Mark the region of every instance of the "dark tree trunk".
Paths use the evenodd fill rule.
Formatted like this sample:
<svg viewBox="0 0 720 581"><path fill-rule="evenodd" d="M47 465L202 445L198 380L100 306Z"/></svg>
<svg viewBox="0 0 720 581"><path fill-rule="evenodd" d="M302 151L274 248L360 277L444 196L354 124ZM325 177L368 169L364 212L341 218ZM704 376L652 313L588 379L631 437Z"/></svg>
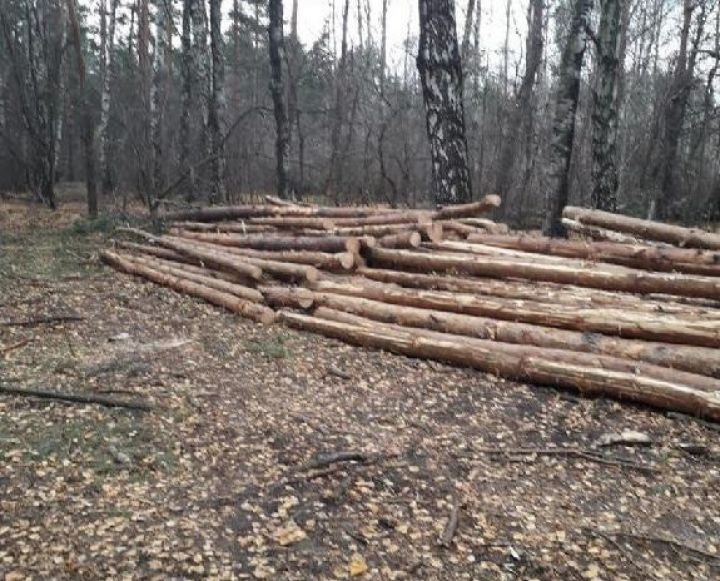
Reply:
<svg viewBox="0 0 720 581"><path fill-rule="evenodd" d="M215 202L225 201L227 196L224 183L225 161L223 130L223 115L225 106L224 95L224 68L223 45L221 26L221 6L222 0L210 0L210 29L212 64L212 82L208 120L212 150L212 184L211 199Z"/></svg>
<svg viewBox="0 0 720 581"><path fill-rule="evenodd" d="M269 41L269 57L271 68L270 89L273 103L276 126L276 141L275 145L276 161L277 195L284 199L289 197L288 179L289 159L289 129L287 113L285 102L285 84L283 76L283 63L285 56L283 29L283 0L269 0L269 23L268 27Z"/></svg>
<svg viewBox="0 0 720 581"><path fill-rule="evenodd" d="M616 162L617 150L617 131L618 115L617 84L620 52L622 7L622 0L601 0L601 12L597 48L598 56L597 63L597 76L592 117L592 177L593 187L591 197L592 208L615 212L617 208L618 175Z"/></svg>
<svg viewBox="0 0 720 581"><path fill-rule="evenodd" d="M434 200L438 204L457 204L470 202L472 194L468 164L468 153L464 122L462 69L457 39L454 0L419 0L420 33L417 65L422 85L426 116L426 125L431 151Z"/></svg>
<svg viewBox="0 0 720 581"><path fill-rule="evenodd" d="M561 223L562 211L568 201L569 193L570 166L574 144L576 113L580 91L581 73L586 48L587 32L592 4L592 0L574 0L571 28L565 41L561 58L557 91L555 98L555 108L549 168L548 185L545 202L545 217L543 227L544 234L555 237L565 235L565 230Z"/></svg>

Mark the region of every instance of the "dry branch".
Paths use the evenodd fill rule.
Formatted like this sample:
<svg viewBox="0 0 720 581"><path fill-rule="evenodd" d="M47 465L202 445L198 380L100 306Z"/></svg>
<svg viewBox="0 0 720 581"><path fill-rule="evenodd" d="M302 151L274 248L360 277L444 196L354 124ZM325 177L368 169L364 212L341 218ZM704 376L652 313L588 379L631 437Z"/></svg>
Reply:
<svg viewBox="0 0 720 581"><path fill-rule="evenodd" d="M5 385L0 385L0 394L56 400L70 403L95 404L113 408L125 408L134 410L145 411L152 410L155 406L151 403L139 401L130 401L118 399L101 395L72 393L46 390L17 388Z"/></svg>

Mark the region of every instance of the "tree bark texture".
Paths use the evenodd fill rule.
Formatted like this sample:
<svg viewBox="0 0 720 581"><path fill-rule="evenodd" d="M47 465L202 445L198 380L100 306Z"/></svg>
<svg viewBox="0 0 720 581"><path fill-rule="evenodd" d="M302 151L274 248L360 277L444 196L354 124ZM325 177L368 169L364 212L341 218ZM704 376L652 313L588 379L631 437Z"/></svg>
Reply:
<svg viewBox="0 0 720 581"><path fill-rule="evenodd" d="M543 227L543 234L556 237L566 234L561 222L562 211L569 198L571 162L575 136L576 113L580 91L581 73L586 47L586 39L592 5L592 0L573 0L573 9L571 26L562 51L556 94L545 205L545 213Z"/></svg>
<svg viewBox="0 0 720 581"><path fill-rule="evenodd" d="M224 116L225 108L224 83L225 84L224 58L223 54L224 46L221 26L222 16L221 8L223 0L209 0L210 6L210 31L212 63L212 78L209 109L208 114L208 126L210 134L212 159L211 166L211 201L216 203L226 201L225 174Z"/></svg>
<svg viewBox="0 0 720 581"><path fill-rule="evenodd" d="M468 163L468 151L465 130L463 99L463 77L456 29L454 0L418 0L420 24L420 31L417 66L421 81L426 115L426 128L430 145L434 199L437 204L457 204L468 203L473 198Z"/></svg>
<svg viewBox="0 0 720 581"><path fill-rule="evenodd" d="M283 0L269 0L269 23L268 27L269 45L269 57L271 69L270 87L276 126L276 141L275 145L276 163L277 195L284 199L289 197L288 175L289 171L289 129L287 112L285 102L285 83L283 73L283 63L285 59L285 51L283 29Z"/></svg>

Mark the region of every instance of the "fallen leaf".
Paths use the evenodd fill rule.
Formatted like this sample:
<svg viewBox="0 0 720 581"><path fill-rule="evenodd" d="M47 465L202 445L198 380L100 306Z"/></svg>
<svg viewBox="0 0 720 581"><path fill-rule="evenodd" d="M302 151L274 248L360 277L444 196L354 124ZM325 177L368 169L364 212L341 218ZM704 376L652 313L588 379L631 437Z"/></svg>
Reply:
<svg viewBox="0 0 720 581"><path fill-rule="evenodd" d="M352 557L349 564L349 570L350 576L358 576L362 575L368 571L368 567L366 562L363 556L356 552Z"/></svg>

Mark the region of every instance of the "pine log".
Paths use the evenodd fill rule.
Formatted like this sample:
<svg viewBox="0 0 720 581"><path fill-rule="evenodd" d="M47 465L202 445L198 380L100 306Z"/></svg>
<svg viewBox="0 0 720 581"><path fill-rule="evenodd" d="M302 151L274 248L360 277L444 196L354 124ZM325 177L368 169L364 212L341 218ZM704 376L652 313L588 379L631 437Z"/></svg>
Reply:
<svg viewBox="0 0 720 581"><path fill-rule="evenodd" d="M217 232L215 233L228 232L247 234L273 232L279 231L271 226L252 224L242 221L240 222L231 222L227 223L223 222L217 223L191 222L174 222L171 224L170 233L174 233L184 231Z"/></svg>
<svg viewBox="0 0 720 581"><path fill-rule="evenodd" d="M568 230L584 238L588 238L599 241L609 241L628 244L646 244L648 241L643 241L635 237L619 233L614 231L583 224L577 221L562 217L561 221L563 226Z"/></svg>
<svg viewBox="0 0 720 581"><path fill-rule="evenodd" d="M589 210L577 207L568 206L563 211L563 217L578 221L583 224L599 227L639 236L643 238L677 245L681 247L720 250L720 234L716 234L699 229L681 227L676 225L640 219L598 210Z"/></svg>
<svg viewBox="0 0 720 581"><path fill-rule="evenodd" d="M222 247L235 254L281 262L286 262L309 265L322 270L326 270L332 272L341 272L352 270L355 264L355 254L348 252L331 253L307 251L269 251L257 250L246 248L240 248Z"/></svg>
<svg viewBox="0 0 720 581"><path fill-rule="evenodd" d="M588 242L522 235L518 236L474 235L467 241L533 253L608 262L636 268L669 272L674 271L687 272L696 266L703 270L699 273L720 276L720 252L692 249L624 244L608 242Z"/></svg>
<svg viewBox="0 0 720 581"><path fill-rule="evenodd" d="M378 246L386 248L416 248L420 246L422 240L421 233L414 231L407 231L381 237L378 241Z"/></svg>
<svg viewBox="0 0 720 581"><path fill-rule="evenodd" d="M200 241L192 241L191 244L195 248L207 250L209 252L218 253L230 257L236 256L243 261L261 268L264 272L282 280L293 282L307 281L310 282L317 280L320 276L319 272L315 267L305 264L255 257L247 254L242 249L212 244Z"/></svg>
<svg viewBox="0 0 720 581"><path fill-rule="evenodd" d="M390 304L358 297L319 292L314 294L315 304L385 323L397 324L406 327L413 327L513 344L523 344L611 356L651 363L710 377L720 378L720 350L704 347L697 347L610 337L594 333L580 332L455 313Z"/></svg>
<svg viewBox="0 0 720 581"><path fill-rule="evenodd" d="M327 236L319 237L291 237L245 236L233 234L212 234L193 232L184 232L183 237L189 239L225 246L273 251L287 251L292 250L336 253L337 252L348 252L355 253L360 251L360 241L354 237Z"/></svg>
<svg viewBox="0 0 720 581"><path fill-rule="evenodd" d="M288 229L302 229L306 228L311 229L331 230L336 226L331 219L318 217L306 217L284 216L282 217L271 217L253 218L249 220L250 225L269 226L283 230Z"/></svg>
<svg viewBox="0 0 720 581"><path fill-rule="evenodd" d="M333 220L336 227L358 227L375 225L406 224L409 228L419 223L431 222L432 218L432 212L428 211L408 210L402 210L394 213L384 214L380 214L372 216L356 218L338 218Z"/></svg>
<svg viewBox="0 0 720 581"><path fill-rule="evenodd" d="M158 237L133 228L124 228L119 230L135 234L159 245L222 270L226 270L254 280L260 280L262 276L262 269L248 259L233 256L210 247L193 244L181 239L173 237Z"/></svg>
<svg viewBox="0 0 720 581"><path fill-rule="evenodd" d="M165 221L180 221L213 222L275 216L313 216L329 218L354 217L362 217L393 212L385 208L357 207L324 207L292 205L288 206L264 205L241 205L239 206L219 206L204 208L182 210L168 213L162 216Z"/></svg>
<svg viewBox="0 0 720 581"><path fill-rule="evenodd" d="M376 236L380 237L410 231L418 231L422 233L423 238L432 241L437 241L442 240L443 232L441 223L435 222L428 222L418 223L413 223L388 224L380 225L371 225L358 227L336 228L331 231L335 236L353 236L357 237Z"/></svg>
<svg viewBox="0 0 720 581"><path fill-rule="evenodd" d="M225 281L234 284L246 287L256 284L256 281L232 272L228 272L215 269L208 265L203 265L202 261L197 261L191 258L178 254L177 257L171 260L150 255L140 254L139 257L146 258L150 258L159 264L169 267L178 269L182 271L209 277Z"/></svg>
<svg viewBox="0 0 720 581"><path fill-rule="evenodd" d="M553 264L519 263L496 257L485 256L481 258L466 255L460 256L448 254L426 254L409 251L375 248L368 251L368 258L372 265L423 272L434 271L453 271L470 275L503 278L509 277L552 282L595 288L645 294L652 293L659 293L716 300L720 300L720 282L715 278L664 273L650 273L634 270L623 272L612 272L587 268L576 268Z"/></svg>
<svg viewBox="0 0 720 581"><path fill-rule="evenodd" d="M264 198L267 203L273 205L277 206L290 207L295 207L300 205L292 201L283 199L279 197L270 195L265 195Z"/></svg>
<svg viewBox="0 0 720 581"><path fill-rule="evenodd" d="M232 294L245 300L257 303L261 303L264 301L263 294L256 289L223 280L204 273L199 273L187 268L190 265L170 265L159 260L137 256L131 257L126 256L125 258L131 261L168 274L177 278L186 279L213 289Z"/></svg>
<svg viewBox="0 0 720 581"><path fill-rule="evenodd" d="M623 308L627 310L695 316L703 316L714 311L704 307L675 302L673 297L662 295L654 301L646 296L549 283L537 282L530 284L526 282L485 278L464 278L455 276L424 274L360 267L354 272L373 281L395 284L403 287L466 293L512 299L527 300L584 307L588 308L614 306ZM716 308L714 302L711 309Z"/></svg>
<svg viewBox="0 0 720 581"><path fill-rule="evenodd" d="M143 254L150 255L169 260L184 262L187 258L171 249L156 246L140 244L122 240L114 240L113 245L118 248L125 250L131 250Z"/></svg>
<svg viewBox="0 0 720 581"><path fill-rule="evenodd" d="M458 221L467 225L473 226L486 231L492 234L509 234L509 228L507 224L495 222L489 219L481 218L462 218Z"/></svg>
<svg viewBox="0 0 720 581"><path fill-rule="evenodd" d="M472 235L482 234L486 231L478 228L471 225L465 224L459 221L448 220L444 220L439 222L443 227L444 231L449 232L454 232L464 239Z"/></svg>
<svg viewBox="0 0 720 581"><path fill-rule="evenodd" d="M275 308L285 307L307 309L311 307L314 303L314 293L308 289L296 287L284 287L276 286L272 287L266 286L262 286L257 288L262 294L267 304Z"/></svg>
<svg viewBox="0 0 720 581"><path fill-rule="evenodd" d="M674 381L672 375L681 373L659 368L666 378L648 377L628 369L628 362L619 359L523 345L513 345L426 331L409 331L403 327L375 323L373 327L354 325L288 312L281 312L279 318L288 326L321 334L358 345L387 350L407 356L438 360L470 367L512 379L536 384L575 389L588 396L602 395L631 400L660 408L690 413L716 421L720 421L720 398L717 393L703 390L690 381ZM691 374L682 374L685 379Z"/></svg>
<svg viewBox="0 0 720 581"><path fill-rule="evenodd" d="M276 314L268 307L245 300L226 292L219 291L183 278L179 278L155 269L130 261L117 254L107 251L103 251L100 256L103 261L117 270L145 278L160 285L166 286L182 293L201 298L211 303L261 323L272 323Z"/></svg>
<svg viewBox="0 0 720 581"><path fill-rule="evenodd" d="M433 218L439 220L473 217L501 206L501 198L496 195L492 194L484 197L479 201L473 203L449 206L444 207L434 213Z"/></svg>
<svg viewBox="0 0 720 581"><path fill-rule="evenodd" d="M355 283L343 283L330 280L320 280L313 284L313 289L317 291L360 297L393 304L458 313L581 331L652 341L711 347L720 347L720 318L711 319L685 318L670 315L638 312L620 308L583 308L522 300L494 299L467 294L401 288L380 284L366 285Z"/></svg>

